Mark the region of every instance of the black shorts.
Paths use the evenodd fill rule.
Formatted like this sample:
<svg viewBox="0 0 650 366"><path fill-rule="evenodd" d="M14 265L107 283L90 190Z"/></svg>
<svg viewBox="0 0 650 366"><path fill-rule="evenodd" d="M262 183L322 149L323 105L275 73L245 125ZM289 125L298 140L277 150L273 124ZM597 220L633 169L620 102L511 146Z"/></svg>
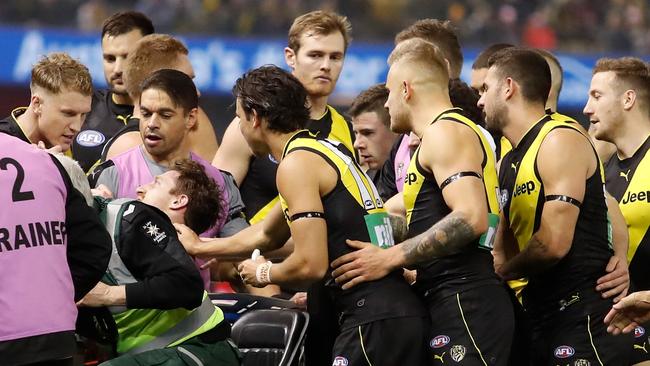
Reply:
<svg viewBox="0 0 650 366"><path fill-rule="evenodd" d="M510 353L514 331L514 321L513 306L505 285L488 285L464 291L438 300L434 298L428 299L428 306L431 318L431 327L430 336L428 340L430 364L434 365L451 364L459 363L463 365L496 366L507 366Z"/></svg>
<svg viewBox="0 0 650 366"><path fill-rule="evenodd" d="M542 321L540 316L531 315L532 332L531 337L531 349L532 365L539 366L566 364L580 366L612 365L613 366L628 365L633 338L632 334L615 336L607 333L604 318L611 306L611 300L602 299L599 294L591 290L587 290L577 294L581 300L568 306L562 311L558 310L545 316Z"/></svg>
<svg viewBox="0 0 650 366"><path fill-rule="evenodd" d="M310 316L305 345L305 356L307 365L314 366L331 366L332 351L336 338L339 334L338 327L338 321L333 301L325 289L324 280L320 280L310 286L307 295L307 309Z"/></svg>
<svg viewBox="0 0 650 366"><path fill-rule="evenodd" d="M425 344L428 325L428 319L419 317L402 317L379 320L343 330L337 338L334 346L331 366L364 366L427 365Z"/></svg>
<svg viewBox="0 0 650 366"><path fill-rule="evenodd" d="M646 361L650 361L650 333L648 333L650 330L650 323L645 323L641 325L636 327L634 331L634 340L631 351L632 351L631 356L630 364L632 365Z"/></svg>

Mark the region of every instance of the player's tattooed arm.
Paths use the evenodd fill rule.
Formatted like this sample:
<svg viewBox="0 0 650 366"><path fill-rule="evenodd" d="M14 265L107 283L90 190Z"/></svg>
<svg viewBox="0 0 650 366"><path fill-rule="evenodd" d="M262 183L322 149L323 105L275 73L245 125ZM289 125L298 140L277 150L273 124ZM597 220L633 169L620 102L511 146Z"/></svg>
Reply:
<svg viewBox="0 0 650 366"><path fill-rule="evenodd" d="M471 225L462 213L452 213L441 220L425 232L404 242L399 246L402 250L404 255L405 265L408 266L430 260L433 258L443 257L458 253L465 249L478 236Z"/></svg>
<svg viewBox="0 0 650 366"><path fill-rule="evenodd" d="M542 272L561 260L561 257L551 254L549 246L544 244L542 240L537 235L533 235L522 252L506 263L497 271L499 275L506 280L514 279L530 275L534 275Z"/></svg>
<svg viewBox="0 0 650 366"><path fill-rule="evenodd" d="M389 215L389 218L393 233L394 241L397 243L404 241L406 239L408 232L408 228L405 217L394 215Z"/></svg>

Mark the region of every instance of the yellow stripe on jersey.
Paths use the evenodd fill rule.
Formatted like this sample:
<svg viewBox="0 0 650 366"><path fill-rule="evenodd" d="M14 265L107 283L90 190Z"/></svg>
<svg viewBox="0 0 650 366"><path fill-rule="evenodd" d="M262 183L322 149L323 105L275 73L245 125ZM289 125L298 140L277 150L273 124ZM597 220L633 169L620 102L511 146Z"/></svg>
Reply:
<svg viewBox="0 0 650 366"><path fill-rule="evenodd" d="M350 129L349 125L342 115L341 115L332 107L328 105L327 107L331 114L332 125L330 134L325 138L332 140L340 141L345 145L350 152L354 153L355 151L353 144L352 138L353 134Z"/></svg>
<svg viewBox="0 0 650 366"><path fill-rule="evenodd" d="M341 183L361 207L362 207L369 213L385 212L382 201L370 178L363 172L353 159L340 151L335 147L341 142L322 139L316 139L310 133L309 137L301 137L294 135L289 141L285 147L283 156L297 149L303 149L316 151L335 166L338 171ZM282 205L282 209L286 212L287 206L286 202L280 194L280 201ZM302 130L296 134L303 133L307 136L308 130Z"/></svg>
<svg viewBox="0 0 650 366"><path fill-rule="evenodd" d="M619 203L619 206L628 226L629 238L629 243L627 256L630 263L650 226L650 211L648 203L650 199L650 149L649 149L636 168L633 177Z"/></svg>
<svg viewBox="0 0 650 366"><path fill-rule="evenodd" d="M509 214L510 224L518 244L520 251L524 250L533 233L535 223L538 204L544 204L544 199L540 195L542 185L541 181L536 172L536 161L538 153L542 143L548 134L554 129L560 127L571 128L582 134L578 126L564 121L550 120L544 124L533 142L526 152L519 165L515 167L517 173L511 199ZM602 164L599 162L600 175L603 176Z"/></svg>
<svg viewBox="0 0 650 366"><path fill-rule="evenodd" d="M471 128L480 139L485 159L482 174L482 178L484 185L489 212L495 214L499 213L498 193L499 189L495 165L494 155L490 153L491 147L486 138L475 123L462 115L452 111L443 113L436 120L451 119L461 123ZM420 147L418 147L411 160L407 171L403 193L403 197L407 215L407 225L410 224L413 212L419 195L425 180L424 172L420 171L417 161L419 155Z"/></svg>

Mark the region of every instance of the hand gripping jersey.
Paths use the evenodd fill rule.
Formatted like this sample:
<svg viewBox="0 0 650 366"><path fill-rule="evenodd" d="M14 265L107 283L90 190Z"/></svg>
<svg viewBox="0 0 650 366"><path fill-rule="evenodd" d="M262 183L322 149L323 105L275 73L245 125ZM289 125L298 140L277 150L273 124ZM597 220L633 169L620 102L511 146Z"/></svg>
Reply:
<svg viewBox="0 0 650 366"><path fill-rule="evenodd" d="M562 260L550 269L539 275L531 276L523 294L525 307L529 308L555 304L573 291L595 287L596 279L604 274L605 266L613 253L609 238L609 225L603 189L603 169L599 161L598 167L592 176L585 182L586 188L570 251ZM576 125L556 120L546 114L541 120L531 127L516 148L506 155L501 163L500 174L501 197L504 213L508 220L520 249L523 250L532 236L539 228L542 210L545 200L544 188L537 170L537 155L544 138L555 128L570 128L581 134Z"/></svg>
<svg viewBox="0 0 650 366"><path fill-rule="evenodd" d="M278 192L275 182L277 167L277 162L273 162L269 157L252 157L247 175L241 186L241 192L246 208L246 215L252 225L262 220L270 210L278 202ZM331 106L327 106L327 110L323 117L317 120L310 120L307 126L308 130L321 137L341 142L351 153L355 152L353 145L354 141L354 135L351 124L347 121Z"/></svg>
<svg viewBox="0 0 650 366"><path fill-rule="evenodd" d="M418 266L418 279L415 287L426 295L440 292L452 294L468 289L487 284L498 284L499 282L494 272L491 252L498 222L499 206L497 196L498 187L494 156L488 140L478 126L462 115L455 108L444 112L434 119L432 123L443 119L464 125L473 130L480 141L484 154L482 165L482 176L488 208L489 230L461 253L441 258L437 258ZM420 146L412 157L406 176L403 194L407 215L408 237L414 237L427 230L451 212L445 202L439 185L432 173L425 170L418 161Z"/></svg>
<svg viewBox="0 0 650 366"><path fill-rule="evenodd" d="M176 346L193 337L209 331L225 320L222 311L212 304L204 290L201 304L193 310L181 307L170 308L170 303L174 303L173 298L178 295L165 293L179 291L191 287L200 291L200 280L192 262L175 235L175 230L169 218L162 212L152 207L131 199L120 199L101 204L101 217L113 241L113 249L108 268L102 281L110 285L127 285L127 308L123 306L113 306L109 307L117 325L119 335L117 347L118 354L135 354L154 349ZM150 302L146 308L138 308L138 302ZM162 298L157 304L153 299Z"/></svg>
<svg viewBox="0 0 650 366"><path fill-rule="evenodd" d="M384 248L394 245L392 230L383 203L370 179L357 164L354 158L342 143L317 137L304 130L295 134L285 146L283 157L297 150L304 150L316 154L325 160L338 172L339 180L333 190L322 197L325 219L327 227L328 257L330 263L335 259L354 250L346 244L346 239L365 241ZM391 318L409 316L423 316L422 306L403 278L400 271L395 271L382 279L358 285L349 290L343 290L331 278L328 270L326 277L326 287L335 304L340 326L344 329L377 320ZM288 210L286 201L279 197L285 214Z"/></svg>
<svg viewBox="0 0 650 366"><path fill-rule="evenodd" d="M631 281L637 290L650 290L650 284L650 242L650 152L650 136L637 151L630 158L622 160L615 154L606 165L606 183L607 191L619 202L619 206L628 225L629 238L628 257Z"/></svg>

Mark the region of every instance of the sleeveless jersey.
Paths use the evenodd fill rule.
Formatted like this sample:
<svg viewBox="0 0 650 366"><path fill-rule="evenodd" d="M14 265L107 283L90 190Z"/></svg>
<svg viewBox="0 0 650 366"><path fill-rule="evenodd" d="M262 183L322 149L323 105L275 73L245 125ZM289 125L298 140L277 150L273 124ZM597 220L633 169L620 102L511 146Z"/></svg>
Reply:
<svg viewBox="0 0 650 366"><path fill-rule="evenodd" d="M531 311L556 304L572 292L585 288L594 288L597 279L604 274L606 265L613 252L609 243L609 226L603 186L603 174L602 165L598 161L598 167L592 176L586 180L585 194L583 198L571 248L565 257L552 267L541 274L530 276L526 287L523 292L524 305ZM569 128L581 133L577 126L563 121L554 120L551 116L545 114L525 135L517 147L505 156L501 164L499 181L502 189L501 198L505 215L513 232L520 250L524 249L532 236L539 228L543 206L545 202L544 188L537 169L537 155L542 142L549 132L557 128Z"/></svg>
<svg viewBox="0 0 650 366"><path fill-rule="evenodd" d="M333 190L322 197L327 231L328 259L330 263L335 259L354 250L346 244L346 239L365 241L384 248L394 245L392 230L383 203L370 179L363 171L348 150L342 143L319 138L304 129L295 134L285 146L283 157L297 150L305 150L320 156L338 173L339 179ZM396 271L381 279L361 284L349 290L343 290L332 279L329 270L326 276L326 288L333 300L343 329L381 319L409 316L422 316L424 312L422 306L403 278L400 271ZM280 197L283 210L287 215L288 209L286 201Z"/></svg>
<svg viewBox="0 0 650 366"><path fill-rule="evenodd" d="M618 202L628 227L629 237L628 258L631 281L638 290L650 290L650 284L650 242L650 137L648 137L641 147L630 158L622 160L615 155L610 159L606 167L606 184L607 190Z"/></svg>
<svg viewBox="0 0 650 366"><path fill-rule="evenodd" d="M27 108L23 107L20 107L13 110L9 116L1 120L0 121L0 132L2 132L15 137L27 143L31 143L31 142L18 124L16 118L25 112Z"/></svg>
<svg viewBox="0 0 650 366"><path fill-rule="evenodd" d="M253 157L250 163L248 172L242 184L240 189L245 206L245 213L251 224L254 224L262 220L270 210L277 203L278 197L278 193L275 180L277 168L277 163L272 161L269 157ZM326 113L319 120L310 120L306 127L311 132L321 137L341 142L351 153L355 152L353 145L354 143L354 136L352 125L347 121L331 106L327 106Z"/></svg>
<svg viewBox="0 0 650 366"><path fill-rule="evenodd" d="M0 134L0 186L2 190L0 197L0 268L0 274L5 280L0 282L0 342L27 337L74 330L77 311L74 299L75 294L67 258L66 211L67 189L59 170L47 153L6 134ZM46 307L42 299L46 299Z"/></svg>
<svg viewBox="0 0 650 366"><path fill-rule="evenodd" d="M416 288L425 295L437 293L437 296L446 296L468 289L487 284L498 284L499 280L494 272L491 251L497 224L499 208L497 196L498 186L494 157L488 140L475 123L458 113L458 109L454 108L444 112L434 119L432 123L442 119L455 122L466 126L474 131L483 150L482 175L489 212L486 212L490 225L489 231L460 253L441 258L437 258L417 266L418 274ZM412 238L426 231L451 212L444 200L441 189L433 174L422 167L419 162L419 146L411 160L405 180L403 195L407 215L408 237Z"/></svg>
<svg viewBox="0 0 650 366"><path fill-rule="evenodd" d="M122 105L116 104L113 100L113 93L107 90L95 90L92 97L91 111L86 117L85 121L80 131L73 142L72 148L73 158L79 162L83 170L88 172L95 163L100 159L103 147L119 130L123 128L131 117L133 110L133 105Z"/></svg>

